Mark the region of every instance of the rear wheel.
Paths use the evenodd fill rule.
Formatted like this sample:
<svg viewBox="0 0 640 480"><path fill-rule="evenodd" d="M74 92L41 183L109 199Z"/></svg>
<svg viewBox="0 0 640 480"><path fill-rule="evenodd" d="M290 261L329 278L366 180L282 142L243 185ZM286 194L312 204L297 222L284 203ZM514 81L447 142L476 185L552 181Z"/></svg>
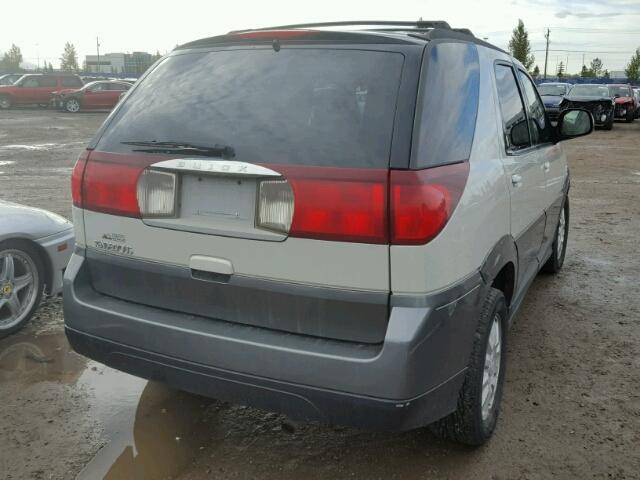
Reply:
<svg viewBox="0 0 640 480"><path fill-rule="evenodd" d="M495 429L500 407L504 378L506 353L505 344L507 317L507 309L503 293L491 287L484 302L474 339L474 344L470 362L459 396L457 408L455 412L431 425L430 429L436 436L468 445L481 445L489 439Z"/></svg>
<svg viewBox="0 0 640 480"><path fill-rule="evenodd" d="M80 109L80 104L78 100L76 99L70 99L66 101L64 105L67 112L74 113L78 112Z"/></svg>
<svg viewBox="0 0 640 480"><path fill-rule="evenodd" d="M0 97L0 109L8 109L12 106L12 102L10 97L5 95L1 96Z"/></svg>
<svg viewBox="0 0 640 480"><path fill-rule="evenodd" d="M30 244L22 241L9 240L0 243L0 338L4 337L23 327L29 320L37 308L41 299L44 283L44 269L38 253Z"/></svg>
<svg viewBox="0 0 640 480"><path fill-rule="evenodd" d="M550 257L543 266L542 270L549 273L558 273L561 269L563 265L566 252L569 224L569 199L567 195L565 199L563 207L561 211L555 236L552 246L552 253Z"/></svg>

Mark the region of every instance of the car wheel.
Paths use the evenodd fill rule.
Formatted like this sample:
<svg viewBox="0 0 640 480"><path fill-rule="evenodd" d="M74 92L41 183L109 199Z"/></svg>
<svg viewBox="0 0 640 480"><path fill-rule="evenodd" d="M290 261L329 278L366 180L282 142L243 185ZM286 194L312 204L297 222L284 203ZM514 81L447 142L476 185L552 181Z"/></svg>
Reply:
<svg viewBox="0 0 640 480"><path fill-rule="evenodd" d="M627 124L628 123L632 123L634 121L635 117L635 112L629 111L628 109L625 120Z"/></svg>
<svg viewBox="0 0 640 480"><path fill-rule="evenodd" d="M483 305L475 335L471 358L458 399L457 408L455 412L431 425L430 430L438 437L464 444L476 446L484 444L491 436L495 429L499 412L502 394L505 369L506 353L507 308L503 293L496 289L490 288Z"/></svg>
<svg viewBox="0 0 640 480"><path fill-rule="evenodd" d="M29 321L39 304L42 296L44 284L44 268L38 252L28 243L16 240L0 241L0 339L20 329Z"/></svg>
<svg viewBox="0 0 640 480"><path fill-rule="evenodd" d="M603 127L604 130L612 130L614 123L614 117L612 113L611 115Z"/></svg>
<svg viewBox="0 0 640 480"><path fill-rule="evenodd" d="M10 97L5 95L6 96L0 96L0 109L8 109L12 106L12 102Z"/></svg>
<svg viewBox="0 0 640 480"><path fill-rule="evenodd" d="M542 270L548 273L558 273L561 269L563 265L565 257L567 244L569 225L569 199L567 195L559 217L558 225L552 246L552 253L550 257L543 266Z"/></svg>
<svg viewBox="0 0 640 480"><path fill-rule="evenodd" d="M78 112L80 109L80 104L78 100L76 99L70 99L65 102L65 109L67 112L74 113Z"/></svg>

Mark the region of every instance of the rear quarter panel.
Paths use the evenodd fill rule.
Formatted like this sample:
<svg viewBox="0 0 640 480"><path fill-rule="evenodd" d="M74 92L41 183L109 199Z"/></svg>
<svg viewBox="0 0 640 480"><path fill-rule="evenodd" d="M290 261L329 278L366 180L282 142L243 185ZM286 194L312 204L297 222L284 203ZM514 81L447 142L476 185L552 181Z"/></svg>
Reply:
<svg viewBox="0 0 640 480"><path fill-rule="evenodd" d="M394 246L390 247L391 267L391 289L393 294L419 294L437 291L456 283L479 270L487 256L501 238L510 232L510 200L501 159L503 144L501 140L502 130L498 107L495 99L493 73L493 61L499 58L508 60L507 56L497 51L478 46L480 65L480 86L478 111L475 134L470 159L470 171L465 189L458 205L445 228L435 239L423 246Z"/></svg>

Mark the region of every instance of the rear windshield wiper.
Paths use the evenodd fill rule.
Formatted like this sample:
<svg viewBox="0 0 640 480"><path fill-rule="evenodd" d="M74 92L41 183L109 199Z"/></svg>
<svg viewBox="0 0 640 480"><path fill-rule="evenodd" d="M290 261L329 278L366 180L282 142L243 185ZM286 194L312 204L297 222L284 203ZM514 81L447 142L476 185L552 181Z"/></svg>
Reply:
<svg viewBox="0 0 640 480"><path fill-rule="evenodd" d="M231 146L216 144L212 146L204 146L191 144L182 142L168 141L123 141L122 144L138 147L146 147L132 150L135 152L150 153L187 154L203 156L221 157L226 159L235 157L235 150Z"/></svg>

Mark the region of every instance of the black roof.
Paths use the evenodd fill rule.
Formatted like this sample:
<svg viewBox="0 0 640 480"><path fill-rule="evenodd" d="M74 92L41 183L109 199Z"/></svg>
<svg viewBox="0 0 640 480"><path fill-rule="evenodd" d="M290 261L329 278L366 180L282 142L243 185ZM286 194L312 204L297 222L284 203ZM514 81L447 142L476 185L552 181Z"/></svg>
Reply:
<svg viewBox="0 0 640 480"><path fill-rule="evenodd" d="M265 43L282 42L292 43L307 42L373 43L422 44L434 39L451 39L470 42L507 53L493 45L475 37L470 30L463 28L451 28L446 21L390 21L365 20L361 21L342 21L284 25L232 31L224 35L210 37L190 42L177 47L181 49L204 47L221 44ZM276 34L283 31L297 31L304 32L304 37L292 35L287 38ZM328 27L369 27L364 29L321 30Z"/></svg>

